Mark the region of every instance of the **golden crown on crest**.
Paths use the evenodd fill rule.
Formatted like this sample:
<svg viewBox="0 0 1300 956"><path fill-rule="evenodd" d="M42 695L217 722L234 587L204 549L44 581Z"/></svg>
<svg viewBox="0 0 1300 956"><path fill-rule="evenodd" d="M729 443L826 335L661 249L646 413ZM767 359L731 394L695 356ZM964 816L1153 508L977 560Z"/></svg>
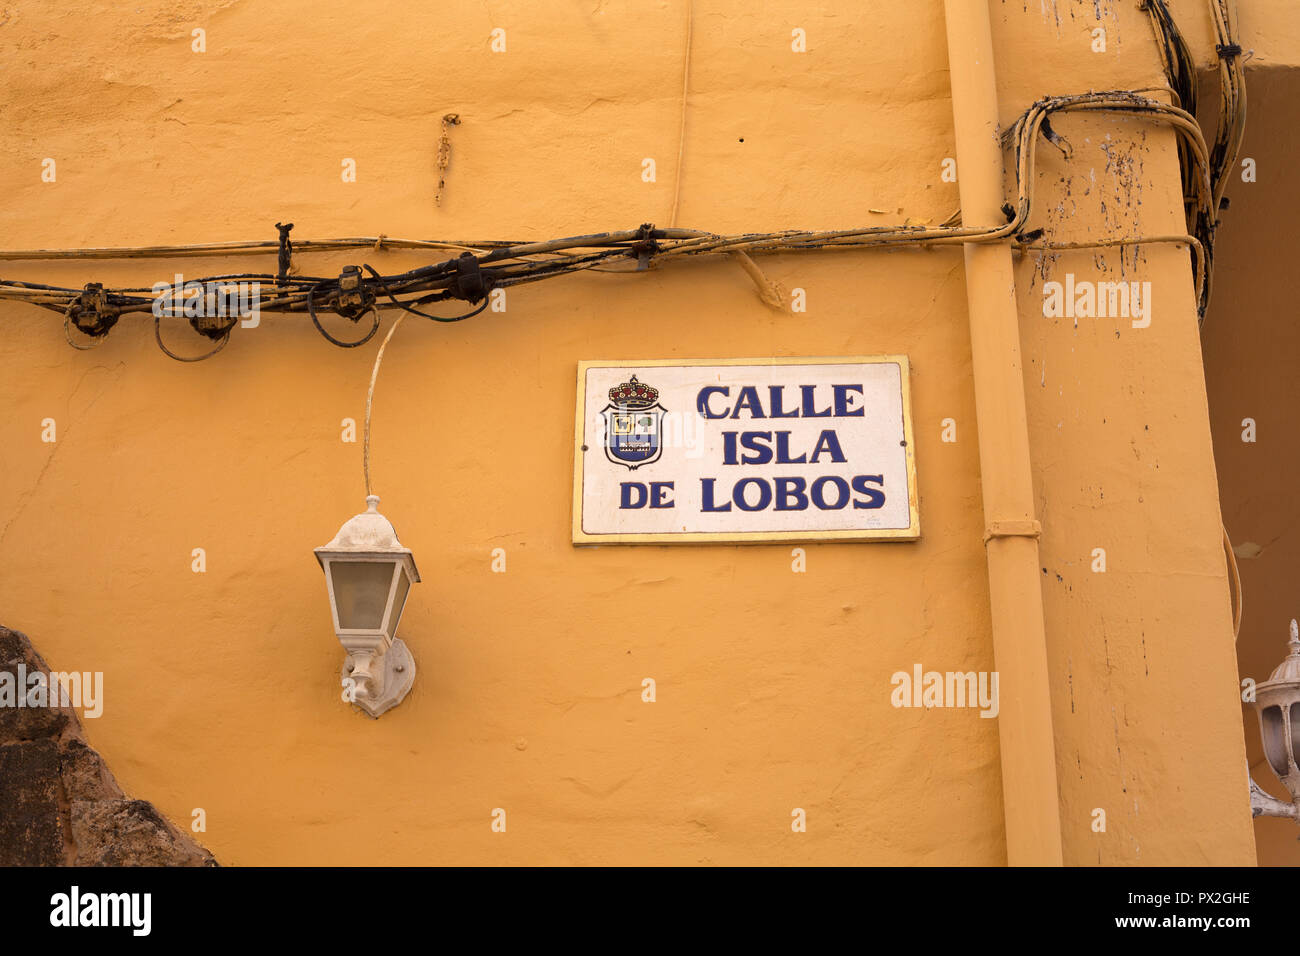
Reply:
<svg viewBox="0 0 1300 956"><path fill-rule="evenodd" d="M658 402L659 390L638 381L634 374L629 381L611 388L608 393L612 404L634 409L649 408Z"/></svg>

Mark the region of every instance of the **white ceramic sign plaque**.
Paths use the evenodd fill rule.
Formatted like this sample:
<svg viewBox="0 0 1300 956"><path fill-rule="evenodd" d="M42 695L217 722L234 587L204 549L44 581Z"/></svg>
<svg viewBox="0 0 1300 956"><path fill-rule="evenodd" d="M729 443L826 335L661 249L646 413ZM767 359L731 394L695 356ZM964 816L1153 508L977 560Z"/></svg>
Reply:
<svg viewBox="0 0 1300 956"><path fill-rule="evenodd" d="M714 360L585 361L578 367L573 540L577 544L799 541L803 540L913 540L920 536L906 356Z"/></svg>

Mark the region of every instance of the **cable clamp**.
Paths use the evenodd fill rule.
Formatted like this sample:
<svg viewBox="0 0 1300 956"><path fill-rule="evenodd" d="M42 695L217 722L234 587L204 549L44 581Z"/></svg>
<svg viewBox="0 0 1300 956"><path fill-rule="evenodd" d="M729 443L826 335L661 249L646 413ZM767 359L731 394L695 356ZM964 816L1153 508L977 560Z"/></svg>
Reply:
<svg viewBox="0 0 1300 956"><path fill-rule="evenodd" d="M215 341L225 338L240 319L237 310L217 309L214 297L205 297L205 303L212 303L212 308L205 307L199 310L200 314L189 317L190 325L197 333Z"/></svg>
<svg viewBox="0 0 1300 956"><path fill-rule="evenodd" d="M83 290L67 309L66 316L80 331L89 336L97 338L106 335L117 322L121 312L109 304L108 295L101 283L87 283Z"/></svg>
<svg viewBox="0 0 1300 956"><path fill-rule="evenodd" d="M338 280L338 289L337 302L334 308L336 313L355 322L373 306L376 298L374 293L364 283L360 266L348 265L343 268Z"/></svg>
<svg viewBox="0 0 1300 956"><path fill-rule="evenodd" d="M1236 56L1240 56L1243 52L1243 48L1239 44L1233 43L1231 44L1220 44L1216 45L1216 51L1221 59L1225 59Z"/></svg>
<svg viewBox="0 0 1300 956"><path fill-rule="evenodd" d="M289 234L293 227L294 223L284 224L277 222L275 225L279 233L278 272L277 276L278 280L283 281L287 278L291 265L292 245L289 238Z"/></svg>
<svg viewBox="0 0 1300 956"><path fill-rule="evenodd" d="M654 223L643 223L637 231L637 237L631 246L632 251L636 254L638 262L637 271L644 271L648 269L650 258L661 249L654 236L655 228Z"/></svg>
<svg viewBox="0 0 1300 956"><path fill-rule="evenodd" d="M1028 537L1038 539L1041 535L1042 529L1040 521L1032 519L1012 519L992 521L985 532L983 541L986 546L993 538L1014 537Z"/></svg>
<svg viewBox="0 0 1300 956"><path fill-rule="evenodd" d="M478 261L473 253L465 252L452 261L454 266L455 272L449 291L453 297L475 304L484 299L491 287L491 278L482 272Z"/></svg>

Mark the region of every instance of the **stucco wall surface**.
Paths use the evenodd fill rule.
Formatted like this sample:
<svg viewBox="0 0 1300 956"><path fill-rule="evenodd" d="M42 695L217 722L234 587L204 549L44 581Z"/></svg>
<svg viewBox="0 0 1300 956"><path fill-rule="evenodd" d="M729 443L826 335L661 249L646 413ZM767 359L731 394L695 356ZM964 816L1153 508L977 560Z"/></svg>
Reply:
<svg viewBox="0 0 1300 956"><path fill-rule="evenodd" d="M360 444L341 441L343 419L361 420L376 341L356 351L332 349L301 316L266 315L208 363L177 365L156 350L147 318L127 316L96 351L71 350L53 313L0 303L0 622L27 632L53 667L105 672L105 710L85 731L124 785L184 825L203 807L206 844L223 863L999 863L1005 861L996 722L970 709L895 709L889 679L896 670L993 670L962 253L955 249L788 254L758 260L783 290L804 289L807 312L768 310L734 261L695 261L633 275L585 274L509 290L507 310L446 327L407 319L389 346L375 396L374 488L423 571L400 628L420 670L408 700L376 722L339 701L339 651L313 549L363 506ZM141 2L8 3L0 15L1 232L7 249L275 239L275 221L295 222L294 238L380 235L453 240L539 238L670 223L722 231L942 221L958 208L957 186L940 175L954 151L942 3L695 3L680 3ZM1214 467L1187 253L1156 246L1138 252L1019 257L1017 278L1039 516L1066 863L1253 863ZM574 372L579 359L876 354L910 355L923 538L914 544L806 546L807 571L794 573L790 546L574 547L570 544ZM1064 117L1056 126L1075 146L1072 160L1041 145L1033 223L1063 239L1182 230L1176 151L1169 130L1133 119ZM1045 94L1158 85L1163 80L1146 17L1131 3L992 4L1003 123ZM60 285L124 285L276 267L267 257L4 263L4 275ZM1153 324L1044 318L1042 284L1067 272L1151 281ZM325 276L360 260L393 273L431 258L388 250L295 258L302 271ZM442 201L435 204L440 119L458 112ZM174 324L163 331L179 352L194 336ZM1096 26L1108 29L1108 52L1090 51ZM808 832L791 832L792 809L807 810ZM1096 547L1108 551L1107 573L1089 571ZM57 159L57 182L40 180L45 157ZM41 441L44 418L57 420L57 442ZM641 701L643 678L657 680L655 703ZM493 808L507 811L506 833L491 830ZM192 29L206 29L206 52L192 52ZM683 59L690 56L682 141Z"/></svg>

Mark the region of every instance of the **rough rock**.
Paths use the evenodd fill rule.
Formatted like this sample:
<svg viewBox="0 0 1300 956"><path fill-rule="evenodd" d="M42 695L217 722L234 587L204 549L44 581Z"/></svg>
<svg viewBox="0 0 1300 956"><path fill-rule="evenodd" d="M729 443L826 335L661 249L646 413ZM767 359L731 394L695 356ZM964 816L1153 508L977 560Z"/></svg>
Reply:
<svg viewBox="0 0 1300 956"><path fill-rule="evenodd" d="M63 832L61 827L59 801L58 748L54 741L46 739L10 743L0 746L0 865L59 865L65 862Z"/></svg>
<svg viewBox="0 0 1300 956"><path fill-rule="evenodd" d="M71 806L71 827L80 865L103 866L182 866L211 865L211 856L170 823L153 805L146 801L121 798L95 801L74 801Z"/></svg>
<svg viewBox="0 0 1300 956"><path fill-rule="evenodd" d="M165 818L150 802L129 798L121 789L103 759L86 741L79 719L70 705L43 707L0 707L0 865L151 866L216 866L212 854ZM24 634L0 626L0 670L17 676L20 663L27 673L51 671Z"/></svg>

